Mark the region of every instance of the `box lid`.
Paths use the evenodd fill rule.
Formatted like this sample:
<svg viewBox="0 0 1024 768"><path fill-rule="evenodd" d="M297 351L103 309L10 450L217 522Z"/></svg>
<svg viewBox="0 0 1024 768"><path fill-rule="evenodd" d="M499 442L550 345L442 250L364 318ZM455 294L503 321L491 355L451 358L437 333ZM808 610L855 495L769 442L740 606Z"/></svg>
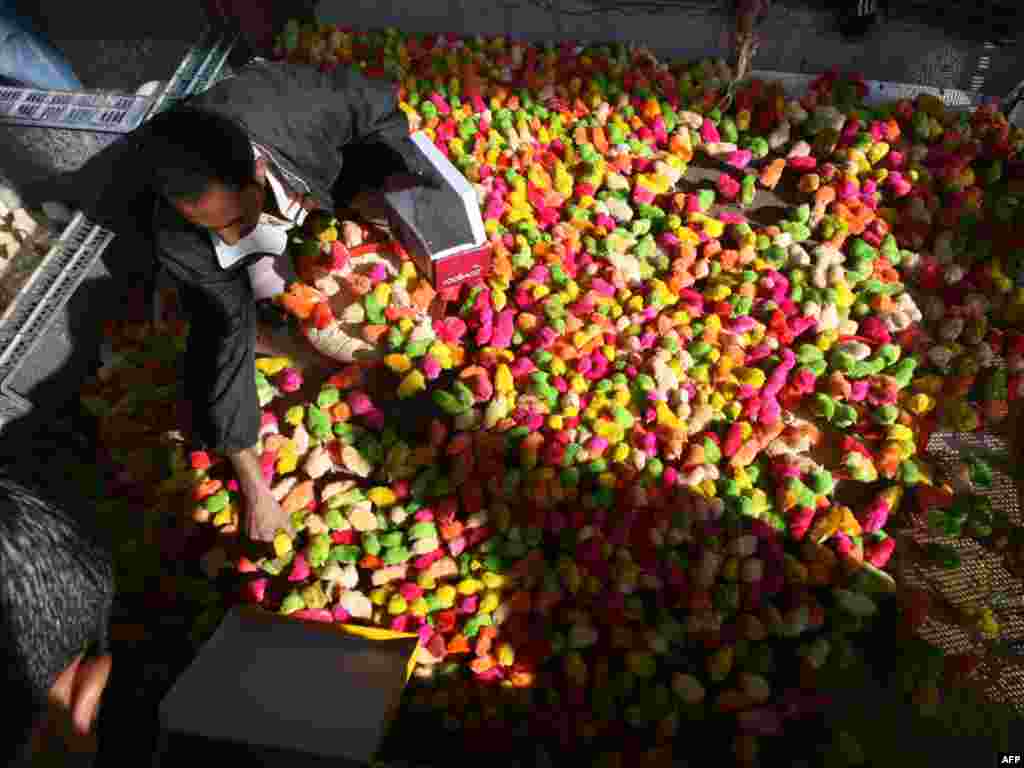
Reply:
<svg viewBox="0 0 1024 768"><path fill-rule="evenodd" d="M346 633L336 626L296 620L241 606L232 610L165 698L160 707L160 725L165 732L197 735L210 740L285 749L315 755L368 763L379 748L390 719L397 706L407 678L408 663L417 646L417 637L405 635L375 640Z"/></svg>
<svg viewBox="0 0 1024 768"><path fill-rule="evenodd" d="M387 203L402 221L408 231L418 242L412 245L426 253L433 260L443 259L461 250L480 246L487 240L475 189L423 132L417 132L411 138L413 145L436 170L445 183L439 188L424 186L407 186L386 191L384 196Z"/></svg>

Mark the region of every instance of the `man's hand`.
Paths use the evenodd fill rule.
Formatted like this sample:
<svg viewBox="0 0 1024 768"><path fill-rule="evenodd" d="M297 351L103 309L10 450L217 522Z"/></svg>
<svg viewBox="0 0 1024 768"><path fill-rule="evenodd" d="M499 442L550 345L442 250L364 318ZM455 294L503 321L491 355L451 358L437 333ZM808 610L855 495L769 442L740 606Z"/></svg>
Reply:
<svg viewBox="0 0 1024 768"><path fill-rule="evenodd" d="M278 531L282 529L290 531L290 524L289 517L282 509L280 505L268 489L264 488L251 497L245 497L246 515L245 528L247 536L253 541L266 542L271 542Z"/></svg>
<svg viewBox="0 0 1024 768"><path fill-rule="evenodd" d="M288 209L282 212L287 216L291 216L298 212L300 208L310 211L316 210L319 207L315 199L311 196L296 192L289 194L289 204Z"/></svg>
<svg viewBox="0 0 1024 768"><path fill-rule="evenodd" d="M247 536L254 541L271 542L279 529L290 530L290 520L272 494L262 474L255 446L232 454L229 458L239 482L246 509L244 528Z"/></svg>

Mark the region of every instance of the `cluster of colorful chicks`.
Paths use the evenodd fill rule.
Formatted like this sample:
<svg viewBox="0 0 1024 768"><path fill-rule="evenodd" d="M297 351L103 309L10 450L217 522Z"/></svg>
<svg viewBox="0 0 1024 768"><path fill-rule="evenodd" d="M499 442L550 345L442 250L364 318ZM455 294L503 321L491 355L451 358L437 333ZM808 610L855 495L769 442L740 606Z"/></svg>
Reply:
<svg viewBox="0 0 1024 768"><path fill-rule="evenodd" d="M991 480L983 463L947 483L924 458L932 431L971 431L999 424L1022 389L1024 292L1017 283L1024 253L1024 137L995 110L953 113L932 97L868 107L858 79L823 75L799 100L758 79L732 87L722 63L663 63L641 48L525 45L504 39L421 38L290 25L281 39L281 56L330 68L352 65L399 80L401 107L474 184L493 251L491 275L444 293L444 317L428 312L438 297L397 244L371 242L356 224L313 215L292 243L301 280L280 300L312 340L336 333L345 350L377 348L399 399L428 395L439 415L418 442L389 420L387 397L369 387L368 364L342 365L312 398L298 396L304 377L283 358L257 361L263 471L295 530L275 538L273 557L245 557L223 540L201 557L211 579L231 569L245 580L236 598L309 621L370 623L419 635L412 705L445 712L449 723L493 747L512 734L510 710L523 715L536 738L593 749L608 766L638 757L667 766L681 722L733 721L733 752L742 765L756 762L760 743L825 703L816 683L825 669L848 666L882 596L900 591L887 572L897 541L887 532L910 505L927 513L933 535L996 539L1010 551L1021 544L1017 529L973 494ZM164 488L189 498L185 529L237 534L243 500L224 460L178 446ZM908 686L923 709L935 704L940 682L968 677L978 659L968 654L943 666L921 662ZM792 199L784 217L769 225L755 224L758 196L785 193ZM956 621L984 639L1000 634L993 612L958 613ZM901 594L907 628L919 627L930 611L920 594ZM957 567L956 548L936 543L920 551L934 566ZM694 165L716 170L715 183L694 186L686 173ZM330 301L344 289L355 298L341 310Z"/></svg>

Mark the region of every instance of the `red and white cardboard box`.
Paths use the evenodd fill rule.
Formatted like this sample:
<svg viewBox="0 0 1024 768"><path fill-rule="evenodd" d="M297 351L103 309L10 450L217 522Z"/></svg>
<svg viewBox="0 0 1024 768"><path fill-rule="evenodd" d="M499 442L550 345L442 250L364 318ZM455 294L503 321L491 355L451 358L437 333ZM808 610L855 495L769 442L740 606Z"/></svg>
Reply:
<svg viewBox="0 0 1024 768"><path fill-rule="evenodd" d="M490 271L492 246L486 236L476 191L472 185L422 131L410 137L416 147L438 172L444 183L440 188L421 186L408 186L387 190L384 196L388 207L393 231L420 270L438 291L455 288L465 282L486 277Z"/></svg>

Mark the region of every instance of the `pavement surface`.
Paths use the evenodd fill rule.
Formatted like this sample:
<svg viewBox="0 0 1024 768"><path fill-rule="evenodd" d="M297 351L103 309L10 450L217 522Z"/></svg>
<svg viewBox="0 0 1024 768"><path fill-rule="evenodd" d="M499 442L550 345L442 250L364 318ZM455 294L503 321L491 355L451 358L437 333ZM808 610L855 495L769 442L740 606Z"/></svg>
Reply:
<svg viewBox="0 0 1024 768"><path fill-rule="evenodd" d="M1005 95L1024 75L1022 42L1006 42L1006 28L1020 28L1019 18L999 16L994 3L942 3L945 13L919 0L891 0L882 21L862 42L846 41L839 35L835 12L809 0L777 0L757 27L761 41L754 68L815 74L832 66L863 72L868 78L967 89L980 74L984 93ZM320 19L366 29L390 24L410 32L504 33L523 39L640 40L660 54L688 57L729 54L731 23L728 4L709 0L673 3L661 0L658 13L636 11L636 0L619 2L620 13L597 12L576 0L427 0L395 5L369 0L320 0ZM96 13L66 0L18 0L22 9L67 57L81 81L90 89L133 91L147 81L169 79L192 44L201 38L206 22L199 0L181 0L172 4L132 4L120 6L117 14ZM140 244L122 236L114 242L9 386L50 413L74 399L82 380L96 363L100 324L106 313L124 303L127 288L138 283L150 256ZM86 160L116 139L108 135L0 126L0 183L25 191L46 188L45 179L80 168Z"/></svg>

